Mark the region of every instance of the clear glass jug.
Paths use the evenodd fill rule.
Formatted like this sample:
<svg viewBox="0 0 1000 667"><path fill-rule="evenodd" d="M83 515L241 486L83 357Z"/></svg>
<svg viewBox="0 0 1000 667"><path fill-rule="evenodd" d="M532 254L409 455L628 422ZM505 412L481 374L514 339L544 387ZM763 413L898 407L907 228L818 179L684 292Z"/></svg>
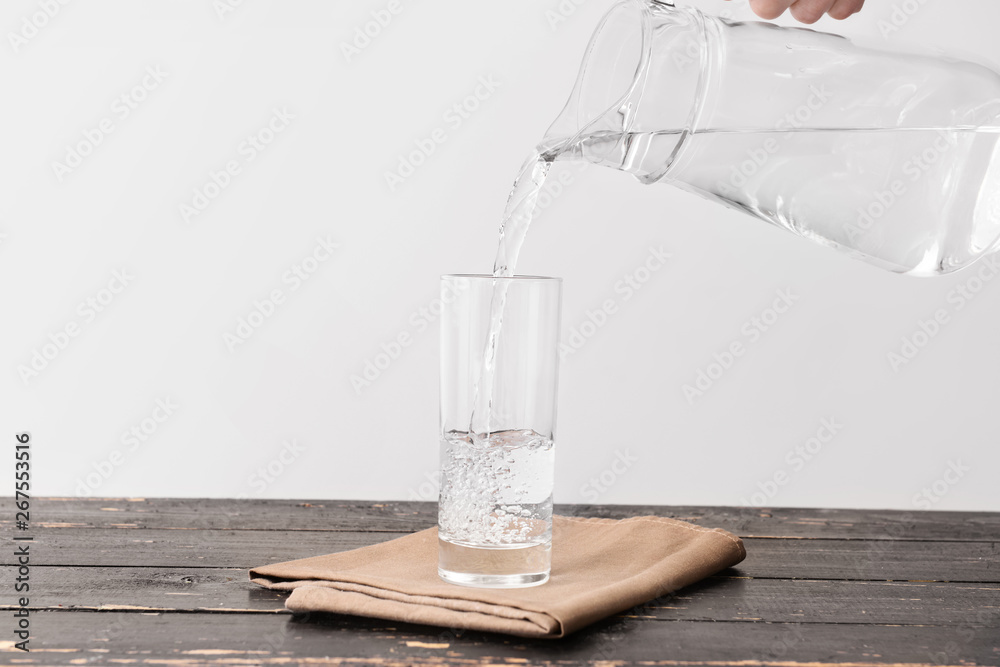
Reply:
<svg viewBox="0 0 1000 667"><path fill-rule="evenodd" d="M997 247L1000 234L1000 75L986 66L942 57L897 53L857 45L843 37L802 28L785 28L762 22L732 22L656 0L622 0L610 10L594 34L569 102L548 132L539 150L550 159L580 159L632 173L644 183L669 183L739 209L798 234L896 272L923 275L945 274L963 267Z"/></svg>

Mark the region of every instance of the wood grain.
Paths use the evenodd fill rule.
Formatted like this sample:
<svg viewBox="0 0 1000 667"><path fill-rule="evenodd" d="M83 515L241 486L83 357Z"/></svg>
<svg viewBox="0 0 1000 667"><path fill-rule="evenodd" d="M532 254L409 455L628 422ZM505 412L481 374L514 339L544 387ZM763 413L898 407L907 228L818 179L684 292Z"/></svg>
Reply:
<svg viewBox="0 0 1000 667"><path fill-rule="evenodd" d="M376 502L320 500L144 499L71 498L65 499L35 499L32 512L42 524L69 527L99 527L191 529L301 530L411 532L436 525L436 503L424 502ZM556 512L571 516L591 516L613 518L648 515L666 516L712 527L723 528L744 537L975 541L1000 541L1000 513L970 512L908 512L876 510L632 506L556 505ZM10 525L9 517L2 517L0 528Z"/></svg>
<svg viewBox="0 0 1000 667"><path fill-rule="evenodd" d="M932 618L939 624L973 623L979 610L993 608L989 615L1000 616L1000 584L976 584L836 581L757 579L725 574L710 578L667 597L660 598L622 615L651 619L747 622L811 622L877 624L921 624ZM225 610L247 613L284 613L285 594L252 585L243 569L193 568L44 567L36 570L37 594L31 597L33 610L79 610L106 611L138 603L152 611L176 612Z"/></svg>
<svg viewBox="0 0 1000 667"><path fill-rule="evenodd" d="M50 528L36 531L36 539L48 563L78 566L165 567L176 566L249 569L256 566L358 548L398 537L398 533L342 531L303 531L116 529ZM744 538L748 558L736 568L742 576L780 578L904 581L994 582L1000 579L998 564L1000 549L995 542L935 542L867 540ZM0 552L0 565L15 564L13 551Z"/></svg>
<svg viewBox="0 0 1000 667"><path fill-rule="evenodd" d="M563 640L534 640L340 616L315 614L305 618L256 614L158 614L114 612L41 612L33 618L39 636L47 638L43 650L20 656L21 664L84 664L79 660L110 664L112 660L135 660L141 664L226 664L287 664L311 658L372 665L437 664L491 665L524 663L556 665L685 664L725 665L772 664L807 665L811 663L851 665L890 664L996 665L995 638L980 626L835 624L819 623L738 623L690 621L654 621L619 618L606 620Z"/></svg>
<svg viewBox="0 0 1000 667"><path fill-rule="evenodd" d="M728 529L744 538L749 557L740 565L683 590L614 616L561 641L540 641L334 615L293 616L283 608L285 595L249 584L246 570L252 566L367 546L435 525L433 503L338 501L191 499L34 499L32 509L35 541L32 545L32 653L14 652L7 638L0 639L0 665L134 664L139 665L286 665L290 664L385 665L589 665L596 667L675 665L796 667L902 665L1000 665L1000 513L908 512L849 510L611 506L561 506L558 511L566 515L620 518L652 514ZM0 551L4 581L12 581L16 568L12 549ZM9 543L13 529L7 517L0 521L0 536ZM8 595L0 605L9 614L14 602Z"/></svg>

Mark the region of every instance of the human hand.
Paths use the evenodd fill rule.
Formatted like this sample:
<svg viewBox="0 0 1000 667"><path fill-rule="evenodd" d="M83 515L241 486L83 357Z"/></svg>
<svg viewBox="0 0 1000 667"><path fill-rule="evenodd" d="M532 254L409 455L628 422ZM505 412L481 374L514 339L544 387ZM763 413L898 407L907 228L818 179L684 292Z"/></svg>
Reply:
<svg viewBox="0 0 1000 667"><path fill-rule="evenodd" d="M861 10L865 0L750 0L751 9L760 17L768 20L777 18L783 14L786 9L790 10L793 17L800 22L808 24L816 23L824 14L829 14L832 18L840 20L845 19Z"/></svg>

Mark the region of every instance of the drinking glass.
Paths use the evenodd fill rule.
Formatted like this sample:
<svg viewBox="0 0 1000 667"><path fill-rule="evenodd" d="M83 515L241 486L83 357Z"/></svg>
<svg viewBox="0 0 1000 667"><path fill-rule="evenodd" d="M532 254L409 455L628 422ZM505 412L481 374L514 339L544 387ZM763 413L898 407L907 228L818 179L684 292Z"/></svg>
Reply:
<svg viewBox="0 0 1000 667"><path fill-rule="evenodd" d="M439 575L448 582L469 586L503 588L533 586L545 583L550 576L552 499L561 294L561 278L526 276L448 275L442 277L440 416ZM498 314L503 314L492 355L488 353Z"/></svg>

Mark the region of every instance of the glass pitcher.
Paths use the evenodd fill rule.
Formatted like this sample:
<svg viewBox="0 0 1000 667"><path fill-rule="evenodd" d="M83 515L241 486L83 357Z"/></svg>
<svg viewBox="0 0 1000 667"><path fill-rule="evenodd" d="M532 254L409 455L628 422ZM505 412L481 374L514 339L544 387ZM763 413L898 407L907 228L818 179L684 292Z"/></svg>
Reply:
<svg viewBox="0 0 1000 667"><path fill-rule="evenodd" d="M1000 76L989 67L960 60L862 47L843 37L802 28L785 28L762 22L733 22L655 0L622 0L608 12L592 38L570 101L550 128L540 149L550 159L580 159L629 172L645 183L665 182L720 202L891 271L919 275L945 274L965 266L998 247L1000 230Z"/></svg>

